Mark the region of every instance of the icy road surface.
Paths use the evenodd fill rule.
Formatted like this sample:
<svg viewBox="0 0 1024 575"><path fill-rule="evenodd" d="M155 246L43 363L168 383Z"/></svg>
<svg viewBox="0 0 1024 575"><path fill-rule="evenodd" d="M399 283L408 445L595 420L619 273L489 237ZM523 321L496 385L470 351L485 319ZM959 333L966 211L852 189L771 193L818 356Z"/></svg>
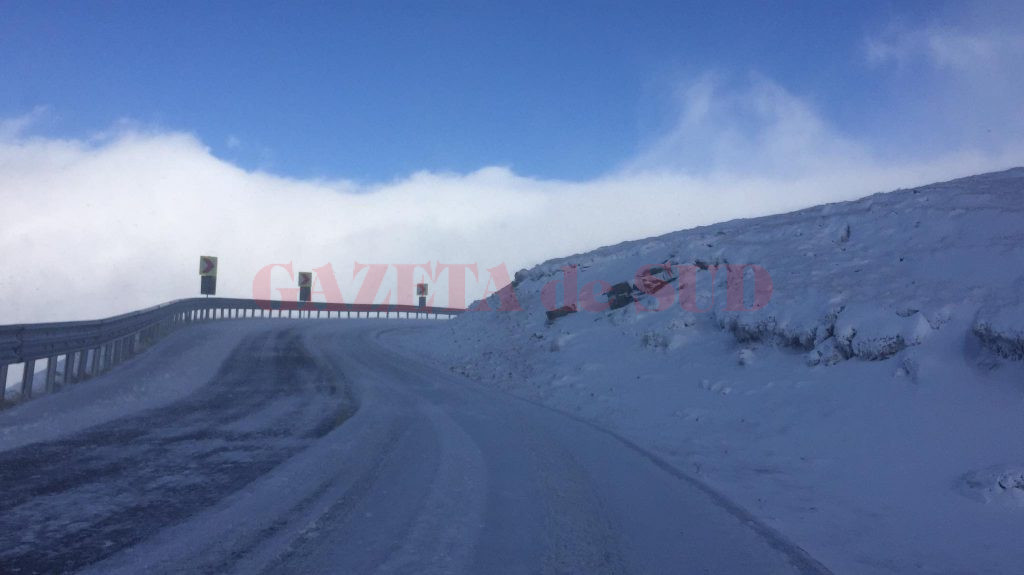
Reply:
<svg viewBox="0 0 1024 575"><path fill-rule="evenodd" d="M152 350L103 377L0 414L0 573L98 572L103 573L821 573L826 569L733 505L657 459L609 433L555 411L484 388L384 346L376 336L385 329L415 329L415 322L260 320L201 326L178 332ZM142 379L159 377L163 386L183 386L181 397L160 395ZM204 377L196 362L214 365L201 384L178 381L168 373ZM44 439L32 443L24 438L31 431ZM47 426L29 421L29 416L47 419ZM113 389L125 396L112 402Z"/></svg>

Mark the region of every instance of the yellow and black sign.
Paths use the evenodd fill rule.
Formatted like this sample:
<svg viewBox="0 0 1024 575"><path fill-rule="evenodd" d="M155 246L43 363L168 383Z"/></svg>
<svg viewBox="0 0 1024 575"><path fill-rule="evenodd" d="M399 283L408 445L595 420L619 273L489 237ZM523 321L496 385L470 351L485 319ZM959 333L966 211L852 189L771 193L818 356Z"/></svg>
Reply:
<svg viewBox="0 0 1024 575"><path fill-rule="evenodd" d="M217 271L217 257L211 256L201 256L200 259L199 273L201 277L201 294L206 295L216 295Z"/></svg>
<svg viewBox="0 0 1024 575"><path fill-rule="evenodd" d="M300 301L306 302L311 301L311 289L313 281L311 272L298 272L298 285L300 289Z"/></svg>
<svg viewBox="0 0 1024 575"><path fill-rule="evenodd" d="M199 272L200 276L217 276L217 257L211 256L201 256L200 261Z"/></svg>

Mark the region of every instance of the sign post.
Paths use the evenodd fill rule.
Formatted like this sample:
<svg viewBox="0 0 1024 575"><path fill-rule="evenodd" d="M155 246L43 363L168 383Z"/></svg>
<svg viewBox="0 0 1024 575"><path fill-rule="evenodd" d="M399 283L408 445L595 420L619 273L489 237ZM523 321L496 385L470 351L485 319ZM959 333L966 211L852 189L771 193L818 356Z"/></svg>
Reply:
<svg viewBox="0 0 1024 575"><path fill-rule="evenodd" d="M428 284L424 283L418 283L416 287L416 291L418 298L418 303L420 308L425 308L428 292Z"/></svg>
<svg viewBox="0 0 1024 575"><path fill-rule="evenodd" d="M201 279L201 294L208 296L216 294L217 266L217 257L211 256L200 256L199 272Z"/></svg>
<svg viewBox="0 0 1024 575"><path fill-rule="evenodd" d="M311 301L312 273L310 272L299 272L298 275L299 298L301 302L307 302Z"/></svg>

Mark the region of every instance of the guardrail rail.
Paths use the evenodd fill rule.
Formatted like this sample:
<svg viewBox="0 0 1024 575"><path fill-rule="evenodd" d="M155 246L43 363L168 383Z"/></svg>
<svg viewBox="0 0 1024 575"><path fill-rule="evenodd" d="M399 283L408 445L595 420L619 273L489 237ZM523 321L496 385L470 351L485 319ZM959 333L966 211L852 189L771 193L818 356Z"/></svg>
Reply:
<svg viewBox="0 0 1024 575"><path fill-rule="evenodd" d="M384 318L452 318L465 310L451 308L380 304L356 304L239 299L229 298L190 298L167 303L150 308L100 320L0 326L0 382L3 392L0 396L0 407L32 399L36 380L35 366L38 361L47 360L43 391L50 394L62 386L80 382L108 371L113 367L133 357L173 331L199 322L226 319L265 318L293 318L319 318ZM11 399L7 398L7 380L9 366L21 364L23 372L19 393Z"/></svg>

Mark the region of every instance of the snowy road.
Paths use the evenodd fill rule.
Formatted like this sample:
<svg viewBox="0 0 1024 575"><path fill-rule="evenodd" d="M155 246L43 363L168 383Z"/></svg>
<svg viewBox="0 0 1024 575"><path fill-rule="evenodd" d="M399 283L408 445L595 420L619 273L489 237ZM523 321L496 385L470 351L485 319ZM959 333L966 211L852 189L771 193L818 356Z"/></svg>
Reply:
<svg viewBox="0 0 1024 575"><path fill-rule="evenodd" d="M379 330L394 329L397 322L350 321L302 322L280 321L239 322L237 342L215 377L188 396L160 407L138 410L88 428L0 452L0 572L203 573L822 573L820 565L742 512L658 460L613 435L559 413L482 388L383 345ZM132 363L177 361L162 350L166 342ZM88 389L96 380L66 392L88 403ZM104 378L127 377L125 370L114 370ZM0 414L0 432L12 414Z"/></svg>

